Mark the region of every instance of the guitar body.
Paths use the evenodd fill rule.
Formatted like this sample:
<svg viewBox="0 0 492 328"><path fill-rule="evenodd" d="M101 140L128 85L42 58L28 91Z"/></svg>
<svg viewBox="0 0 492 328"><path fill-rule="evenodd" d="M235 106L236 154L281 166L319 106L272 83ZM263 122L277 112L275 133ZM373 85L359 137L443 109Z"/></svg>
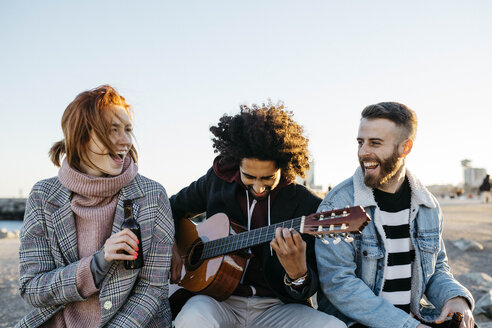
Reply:
<svg viewBox="0 0 492 328"><path fill-rule="evenodd" d="M184 262L181 280L178 285L186 289L195 293L209 295L220 301L227 299L237 287L243 274L246 263L246 258L235 254L224 255L204 260L198 260L197 257L200 252L200 245L205 242L218 239L223 238L235 233L227 216L222 213L218 213L198 225L187 219L178 220L176 230L176 240L179 252Z"/></svg>
<svg viewBox="0 0 492 328"><path fill-rule="evenodd" d="M340 242L340 236L345 237L345 242L352 242L346 234L353 233L360 233L370 221L369 217L361 206L330 210L280 222L272 225L248 231L233 222L223 213L217 213L200 224L196 224L188 219L177 220L176 229L176 244L184 265L178 285L193 293L209 295L220 301L227 299L237 287L243 274L247 260L251 255L243 250L269 242L275 238L275 228L293 228L301 233L313 235L321 239L325 243L329 243L328 238L336 237L333 244Z"/></svg>

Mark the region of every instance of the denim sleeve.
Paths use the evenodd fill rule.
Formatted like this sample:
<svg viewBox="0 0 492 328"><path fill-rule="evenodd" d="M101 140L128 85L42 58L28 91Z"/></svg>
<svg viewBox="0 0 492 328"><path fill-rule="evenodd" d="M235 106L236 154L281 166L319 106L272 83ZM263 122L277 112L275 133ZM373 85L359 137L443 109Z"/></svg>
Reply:
<svg viewBox="0 0 492 328"><path fill-rule="evenodd" d="M320 285L320 290L329 301L344 315L355 321L371 327L379 327L383 328L392 327L396 327L413 328L418 326L419 322L403 311L395 307L383 298L376 296L372 290L356 275L357 264L356 263L356 251L353 244L343 241L335 245L331 242L327 245L316 239L315 247ZM322 203L317 212L331 210L335 208L342 208L346 205L353 205L349 203L338 201L336 196L330 195L332 191Z"/></svg>
<svg viewBox="0 0 492 328"><path fill-rule="evenodd" d="M442 237L442 214L439 207L439 219L440 223L439 238L439 250L437 256L434 272L430 278L426 286L426 290L425 294L431 303L440 311L446 302L452 298L460 296L466 299L472 311L474 308L474 299L470 292L455 279L451 273L445 248L444 241Z"/></svg>

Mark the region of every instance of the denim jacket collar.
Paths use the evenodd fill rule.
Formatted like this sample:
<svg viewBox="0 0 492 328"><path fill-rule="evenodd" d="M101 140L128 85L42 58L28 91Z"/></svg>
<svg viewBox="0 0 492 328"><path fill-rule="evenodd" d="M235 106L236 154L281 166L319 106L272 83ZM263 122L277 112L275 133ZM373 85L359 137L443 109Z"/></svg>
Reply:
<svg viewBox="0 0 492 328"><path fill-rule="evenodd" d="M377 206L376 202L373 195L372 188L368 187L364 184L364 176L360 167L358 167L353 175L354 195L354 203L364 207ZM409 181L412 195L411 196L412 202L415 202L417 206L424 206L430 208L436 208L437 204L435 199L425 187L417 178L417 177L410 172L410 170L406 169L406 175Z"/></svg>

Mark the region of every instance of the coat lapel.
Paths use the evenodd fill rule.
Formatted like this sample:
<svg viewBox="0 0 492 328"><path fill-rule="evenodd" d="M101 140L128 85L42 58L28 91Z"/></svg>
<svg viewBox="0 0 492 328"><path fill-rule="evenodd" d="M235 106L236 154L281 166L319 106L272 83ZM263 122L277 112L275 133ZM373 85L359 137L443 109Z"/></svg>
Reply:
<svg viewBox="0 0 492 328"><path fill-rule="evenodd" d="M144 192L141 189L136 182L136 179L133 179L130 184L125 187L121 189L118 199L117 206L116 205L115 215L112 228L112 233L115 233L121 230L121 227L124 220L124 213L123 202L126 200L133 200L133 213L138 222L139 214L139 204L136 200L141 198L145 196Z"/></svg>
<svg viewBox="0 0 492 328"><path fill-rule="evenodd" d="M111 311L103 311L101 318L101 325L104 325L124 303L128 295L124 294L129 292L128 286L134 284L140 270L129 270L123 269L123 265L122 261L115 261L106 275L101 285L99 300L109 299L113 300ZM133 210L134 218L138 221L145 219L139 213L140 208L139 199L143 198L145 195L136 180L140 177L138 176L131 181L129 185L121 189L118 199L112 229L113 234L121 231L121 227L124 220L124 213L123 202L126 200L133 200Z"/></svg>
<svg viewBox="0 0 492 328"><path fill-rule="evenodd" d="M54 237L57 241L61 252L67 264L75 262L79 259L77 243L77 232L73 213L71 207L71 192L60 184L59 187L50 195L47 201L51 206L51 213L50 217L54 230Z"/></svg>

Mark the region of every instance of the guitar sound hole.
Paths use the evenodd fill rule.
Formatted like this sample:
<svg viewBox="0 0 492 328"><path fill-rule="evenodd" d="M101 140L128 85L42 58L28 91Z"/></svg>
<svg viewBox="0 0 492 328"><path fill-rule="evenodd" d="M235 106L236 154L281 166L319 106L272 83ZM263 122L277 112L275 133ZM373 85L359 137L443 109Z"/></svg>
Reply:
<svg viewBox="0 0 492 328"><path fill-rule="evenodd" d="M194 242L190 248L190 250L186 258L185 265L187 270L190 271L197 269L203 262L201 258L203 251L203 245L202 241L199 239Z"/></svg>

